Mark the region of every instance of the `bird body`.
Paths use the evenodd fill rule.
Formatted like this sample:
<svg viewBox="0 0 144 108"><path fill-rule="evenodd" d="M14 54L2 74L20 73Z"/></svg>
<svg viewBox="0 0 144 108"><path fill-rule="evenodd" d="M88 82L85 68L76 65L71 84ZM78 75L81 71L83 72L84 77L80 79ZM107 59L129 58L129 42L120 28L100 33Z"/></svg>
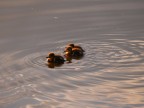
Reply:
<svg viewBox="0 0 144 108"><path fill-rule="evenodd" d="M82 47L74 44L68 44L68 48L70 46L73 48L77 48L83 52L85 52Z"/></svg>
<svg viewBox="0 0 144 108"><path fill-rule="evenodd" d="M55 55L54 53L48 53L50 54L46 57L47 59L48 64L49 63L53 63L60 64L64 63L64 61L65 61L63 57L59 55Z"/></svg>
<svg viewBox="0 0 144 108"><path fill-rule="evenodd" d="M72 59L78 59L82 57L84 56L82 55L84 55L82 50L78 48L73 48L70 46L66 48L65 52L65 56L67 61L71 62Z"/></svg>
<svg viewBox="0 0 144 108"><path fill-rule="evenodd" d="M64 51L64 57L63 57L60 55L56 55L53 53L52 52L48 54L47 58L46 56L48 64L48 65L50 68L54 68L56 66L60 66L61 65L66 61L68 61L68 63L71 63L72 59L81 59L83 57L85 50L84 52L83 48L77 45L71 44L67 45L67 46ZM65 56L65 60L64 58Z"/></svg>
<svg viewBox="0 0 144 108"><path fill-rule="evenodd" d="M75 50L76 47L78 49L82 51L80 52L85 52L83 48L80 46L72 44L68 44L66 47L65 51L63 52L65 52L68 47L73 47L71 48Z"/></svg>

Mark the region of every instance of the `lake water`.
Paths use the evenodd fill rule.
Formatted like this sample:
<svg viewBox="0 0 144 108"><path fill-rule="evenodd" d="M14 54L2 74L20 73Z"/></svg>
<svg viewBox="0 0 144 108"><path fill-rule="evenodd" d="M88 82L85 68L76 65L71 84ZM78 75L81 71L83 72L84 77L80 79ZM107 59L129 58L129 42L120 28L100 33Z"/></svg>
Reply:
<svg viewBox="0 0 144 108"><path fill-rule="evenodd" d="M144 108L144 0L1 0L0 3L0 108ZM45 58L49 52L54 52L63 55L63 50L68 43L74 43L81 46L85 49L85 56L79 60L72 60L72 63L64 63L61 67L49 68L46 64Z"/></svg>

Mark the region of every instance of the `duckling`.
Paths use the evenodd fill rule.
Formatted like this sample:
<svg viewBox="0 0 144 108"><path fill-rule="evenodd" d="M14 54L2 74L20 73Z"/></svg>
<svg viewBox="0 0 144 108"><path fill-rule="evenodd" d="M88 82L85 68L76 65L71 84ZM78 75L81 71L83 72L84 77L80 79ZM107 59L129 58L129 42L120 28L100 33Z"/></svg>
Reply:
<svg viewBox="0 0 144 108"><path fill-rule="evenodd" d="M66 62L67 60L69 64L70 63L72 62L73 54L72 56L73 51L72 53L72 48L67 48L65 51L65 55L64 55L66 59Z"/></svg>
<svg viewBox="0 0 144 108"><path fill-rule="evenodd" d="M81 46L76 45L72 44L68 44L68 46L71 46L73 48L77 48L81 50L83 52L85 52Z"/></svg>
<svg viewBox="0 0 144 108"><path fill-rule="evenodd" d="M47 57L45 58L47 58L47 62L50 63L63 64L65 61L63 57L59 55L55 55L54 53L49 53Z"/></svg>
<svg viewBox="0 0 144 108"><path fill-rule="evenodd" d="M81 58L82 56L83 58L83 54L84 55L82 50L78 48L73 48L70 46L66 48L65 52L65 56L67 61L71 61L72 58L77 59Z"/></svg>

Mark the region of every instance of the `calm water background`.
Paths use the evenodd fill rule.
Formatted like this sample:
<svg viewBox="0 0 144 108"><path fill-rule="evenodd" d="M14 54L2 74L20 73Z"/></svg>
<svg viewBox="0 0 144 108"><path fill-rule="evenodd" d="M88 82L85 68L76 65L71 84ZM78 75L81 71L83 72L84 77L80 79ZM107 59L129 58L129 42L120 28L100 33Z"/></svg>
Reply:
<svg viewBox="0 0 144 108"><path fill-rule="evenodd" d="M0 108L117 108L144 108L144 0L1 0L0 3ZM63 49L67 43L75 43L82 46L86 52L84 57L80 60L74 60L69 64L65 63L60 67L48 68L45 63L45 57L48 52L54 52L59 54L63 54Z"/></svg>

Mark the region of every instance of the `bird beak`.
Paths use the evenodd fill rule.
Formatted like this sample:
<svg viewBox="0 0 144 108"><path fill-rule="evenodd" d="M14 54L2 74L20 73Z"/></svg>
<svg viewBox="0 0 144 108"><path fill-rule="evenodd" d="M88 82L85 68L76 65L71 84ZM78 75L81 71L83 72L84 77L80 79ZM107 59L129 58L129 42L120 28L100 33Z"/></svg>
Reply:
<svg viewBox="0 0 144 108"><path fill-rule="evenodd" d="M48 58L49 58L49 56L45 57Z"/></svg>

